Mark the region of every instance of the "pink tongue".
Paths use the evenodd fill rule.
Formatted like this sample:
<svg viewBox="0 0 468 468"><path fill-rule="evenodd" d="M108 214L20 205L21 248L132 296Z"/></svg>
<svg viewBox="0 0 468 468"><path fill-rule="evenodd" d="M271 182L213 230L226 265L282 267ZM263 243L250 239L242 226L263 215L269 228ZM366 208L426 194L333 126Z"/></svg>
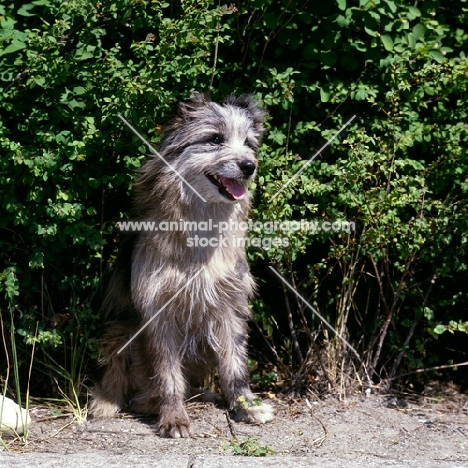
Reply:
<svg viewBox="0 0 468 468"><path fill-rule="evenodd" d="M245 196L246 191L244 186L240 184L237 180L223 177L224 176L219 176L220 179L223 185L232 196L234 199L239 200L244 198Z"/></svg>

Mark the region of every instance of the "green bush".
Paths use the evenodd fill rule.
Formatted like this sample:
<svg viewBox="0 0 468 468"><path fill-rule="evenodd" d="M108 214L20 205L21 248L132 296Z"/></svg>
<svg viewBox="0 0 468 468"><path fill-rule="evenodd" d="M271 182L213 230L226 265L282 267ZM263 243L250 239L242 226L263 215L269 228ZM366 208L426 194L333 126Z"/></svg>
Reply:
<svg viewBox="0 0 468 468"><path fill-rule="evenodd" d="M357 349L372 379L392 378L408 370L459 359L466 348L467 272L467 60L465 54L467 12L466 1L427 1L417 8L413 2L383 0L322 2L258 0L227 5L192 0L177 2L126 0L104 2L39 0L27 4L12 1L0 7L0 88L3 110L0 117L0 201L2 324L15 331L23 361L37 342L35 372L43 376L41 391L55 381L69 397L75 394L97 351L103 279L118 245L113 224L129 214L131 180L145 156L145 147L124 128L117 116L121 112L157 145L161 124L177 99L188 97L193 90L210 90L215 99L230 93L254 92L271 112L262 152L253 216L260 220L353 220L357 229L352 232L287 232L288 247L252 248L249 254L262 286L253 311L266 340L265 354L284 378L292 375L296 383L319 369L334 383L356 358L303 304L274 281L264 279L269 262ZM355 114L355 120L274 199L270 198ZM452 331L460 342L449 352L444 339Z"/></svg>

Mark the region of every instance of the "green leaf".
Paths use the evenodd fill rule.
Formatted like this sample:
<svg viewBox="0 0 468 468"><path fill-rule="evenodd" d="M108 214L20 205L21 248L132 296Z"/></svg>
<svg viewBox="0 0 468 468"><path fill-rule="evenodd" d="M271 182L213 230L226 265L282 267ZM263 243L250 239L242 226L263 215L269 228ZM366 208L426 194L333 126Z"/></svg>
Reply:
<svg viewBox="0 0 468 468"><path fill-rule="evenodd" d="M392 38L388 35L381 35L380 38L383 44L385 49L388 51L392 51L393 49L393 42Z"/></svg>
<svg viewBox="0 0 468 468"><path fill-rule="evenodd" d="M413 34L414 38L418 41L423 39L426 32L426 28L423 24L419 23L413 27Z"/></svg>
<svg viewBox="0 0 468 468"><path fill-rule="evenodd" d="M17 12L18 15L30 17L30 16L34 16L37 14L33 13L29 13L29 9L30 11L36 5L31 4L27 4L20 7Z"/></svg>
<svg viewBox="0 0 468 468"><path fill-rule="evenodd" d="M367 34L373 37L377 37L377 31L375 31L371 29L366 26L365 25L364 29Z"/></svg>
<svg viewBox="0 0 468 468"><path fill-rule="evenodd" d="M342 15L338 15L336 18L336 22L340 27L344 28L350 25L350 21Z"/></svg>
<svg viewBox="0 0 468 468"><path fill-rule="evenodd" d="M39 251L36 251L30 256L29 261L29 267L34 268L43 268L44 266L43 262L44 260L44 256L43 252Z"/></svg>
<svg viewBox="0 0 468 468"><path fill-rule="evenodd" d="M355 94L355 99L359 101L365 100L367 96L367 92L365 88L363 87L359 87Z"/></svg>
<svg viewBox="0 0 468 468"><path fill-rule="evenodd" d="M432 321L434 318L434 312L428 307L424 307L424 315L427 320Z"/></svg>
<svg viewBox="0 0 468 468"><path fill-rule="evenodd" d="M313 17L307 12L301 12L298 16L300 20L306 24L311 24L313 20Z"/></svg>
<svg viewBox="0 0 468 468"><path fill-rule="evenodd" d="M408 35L407 33L407 40L410 47L410 48L414 49L416 45L417 41L413 33L409 33Z"/></svg>
<svg viewBox="0 0 468 468"><path fill-rule="evenodd" d="M347 10L346 9L346 0L337 0L338 8L343 11Z"/></svg>
<svg viewBox="0 0 468 468"><path fill-rule="evenodd" d="M26 44L22 42L18 41L14 41L9 45L2 51L0 51L1 53L0 55L9 54L7 53L12 53L25 48L26 46Z"/></svg>
<svg viewBox="0 0 468 468"><path fill-rule="evenodd" d="M394 1L389 0L384 0L384 1L389 7L392 13L396 13L397 9L397 8Z"/></svg>
<svg viewBox="0 0 468 468"><path fill-rule="evenodd" d="M320 92L321 102L328 102L330 97L330 91L325 89L322 87L321 89L320 87Z"/></svg>
<svg viewBox="0 0 468 468"><path fill-rule="evenodd" d="M423 315L423 311L419 306L415 311L415 320L419 320L418 321L422 319Z"/></svg>
<svg viewBox="0 0 468 468"><path fill-rule="evenodd" d="M446 327L444 325L440 324L434 328L434 332L439 335L445 332L446 331Z"/></svg>
<svg viewBox="0 0 468 468"><path fill-rule="evenodd" d="M80 95L86 93L86 89L82 87L78 86L79 87L74 87L73 89L73 93L77 95Z"/></svg>
<svg viewBox="0 0 468 468"><path fill-rule="evenodd" d="M313 43L309 44L304 48L303 53L304 58L307 60L317 59L318 55L317 45Z"/></svg>
<svg viewBox="0 0 468 468"><path fill-rule="evenodd" d="M329 67L333 66L336 63L337 59L337 54L333 51L325 51L320 54L320 59L323 64Z"/></svg>
<svg viewBox="0 0 468 468"><path fill-rule="evenodd" d="M84 108L86 107L84 103L82 102L80 102L74 99L71 100L67 102L68 105L72 110L76 108Z"/></svg>
<svg viewBox="0 0 468 468"><path fill-rule="evenodd" d="M76 51L76 59L79 60L86 60L93 57L94 55L91 51L80 49Z"/></svg>
<svg viewBox="0 0 468 468"><path fill-rule="evenodd" d="M445 58L442 53L438 50L431 50L430 49L429 54L436 62L441 63L445 61Z"/></svg>
<svg viewBox="0 0 468 468"><path fill-rule="evenodd" d="M409 19L413 19L421 16L421 12L420 11L417 7L411 6L409 6L409 16L408 14Z"/></svg>
<svg viewBox="0 0 468 468"><path fill-rule="evenodd" d="M413 322L407 318L406 318L402 321L402 325L407 328L409 328L412 324Z"/></svg>

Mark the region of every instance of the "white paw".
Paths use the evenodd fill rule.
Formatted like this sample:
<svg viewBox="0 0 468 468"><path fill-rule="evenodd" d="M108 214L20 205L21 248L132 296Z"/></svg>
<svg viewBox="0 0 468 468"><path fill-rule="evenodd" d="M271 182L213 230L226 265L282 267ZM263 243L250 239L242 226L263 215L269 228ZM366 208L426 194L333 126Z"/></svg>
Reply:
<svg viewBox="0 0 468 468"><path fill-rule="evenodd" d="M89 407L89 411L91 415L95 418L109 418L114 416L120 411L120 407L116 404L108 401L100 397L96 396L91 400Z"/></svg>
<svg viewBox="0 0 468 468"><path fill-rule="evenodd" d="M252 423L263 424L270 421L274 419L274 410L269 404L263 403L261 405L257 405L253 404L247 408L238 409L234 416L234 420L238 422L243 421L243 422Z"/></svg>

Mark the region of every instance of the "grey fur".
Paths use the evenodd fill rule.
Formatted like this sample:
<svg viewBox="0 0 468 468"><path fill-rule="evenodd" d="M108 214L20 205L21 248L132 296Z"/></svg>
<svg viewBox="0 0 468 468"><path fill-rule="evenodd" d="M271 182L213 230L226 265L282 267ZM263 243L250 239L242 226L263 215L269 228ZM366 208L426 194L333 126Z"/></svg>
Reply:
<svg viewBox="0 0 468 468"><path fill-rule="evenodd" d="M187 237L218 237L218 232L192 231L136 232L123 248L110 284L104 305L107 321L106 330L102 341L106 367L102 383L94 388L90 411L96 417L110 417L127 404L138 413L159 414L159 430L163 437L186 437L190 436L189 419L183 405L189 381L199 380L208 369L217 365L221 388L231 410L237 410L237 420L265 423L273 418L272 408L268 404L255 405L248 381L246 342L247 320L251 317L248 302L254 291L254 282L248 271L245 249L234 241L244 236L244 232L234 229L222 233L225 245L214 247L188 247ZM197 92L188 102L180 103L176 114L165 129L159 153L206 199L206 203L156 156L150 158L140 170L134 189L136 219L160 222L185 220L199 223L211 219L213 223L246 221L250 207L250 195L246 185L256 176L257 152L262 136L265 113L251 96L229 97L222 105ZM119 355L117 351L179 291L190 282L204 265L204 270ZM238 399L245 395L248 404L239 409ZM221 176L221 184L215 185L215 176ZM235 196L229 196L221 185L233 192Z"/></svg>

